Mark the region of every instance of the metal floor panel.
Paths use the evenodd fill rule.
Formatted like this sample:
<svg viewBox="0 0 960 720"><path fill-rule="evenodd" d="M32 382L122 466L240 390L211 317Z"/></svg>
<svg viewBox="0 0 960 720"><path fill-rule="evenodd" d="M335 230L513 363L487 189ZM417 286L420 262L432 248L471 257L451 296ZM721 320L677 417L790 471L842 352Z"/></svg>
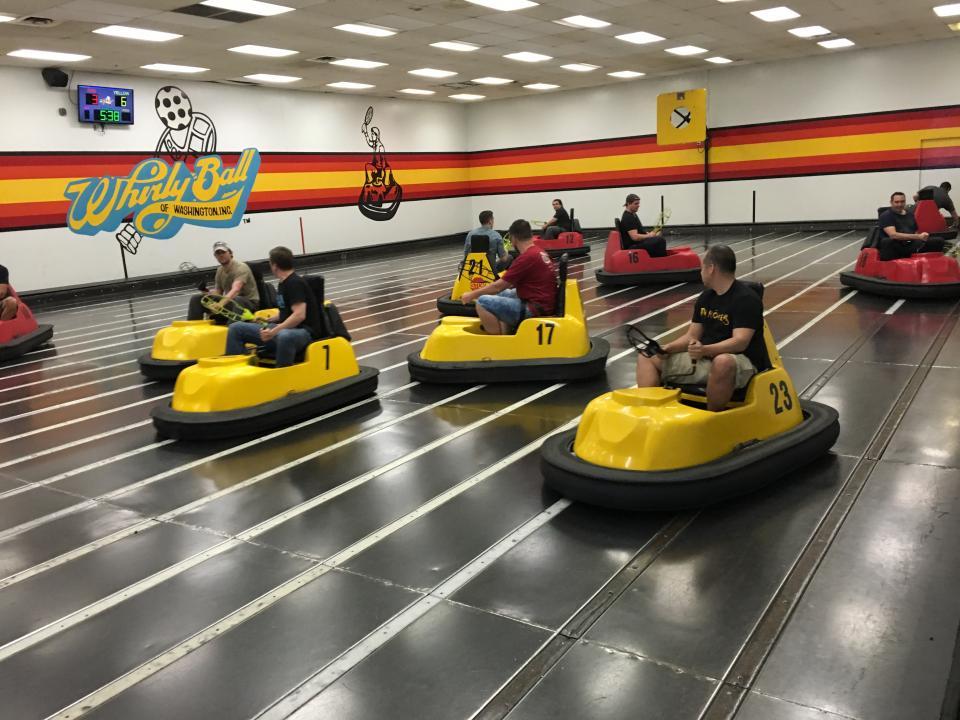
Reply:
<svg viewBox="0 0 960 720"><path fill-rule="evenodd" d="M359 363L380 368L379 398L297 429L212 443L157 443L148 412L166 397L120 408L173 390L161 383L101 396L141 381L134 362L155 330L185 311L189 288L121 298L65 301L37 314L57 324L59 346L0 372L1 411L10 414L53 408L0 426L0 530L30 524L0 537L0 718L45 718L87 695L90 717L244 720L280 701L273 720L307 702L311 718L444 720L509 718L648 718L713 720L711 694L727 697L740 681L725 675L793 565L808 550L818 524L883 422L891 439L885 453L782 634L767 638L774 652L755 689L748 678L739 720L866 720L908 711L907 699L924 693L919 720L942 699L958 624L956 469L960 455L955 424L960 333L952 303L901 303L841 288L834 272L853 263L861 234L832 231L717 235L709 241L733 243L741 272L765 283L768 318L796 387L841 411L841 436L833 455L792 474L765 491L702 512L687 525L668 515L620 514L569 504L542 487L536 442L580 413L595 395L634 383L635 362L621 324L640 321L647 333L675 336L689 320L699 285L609 289L596 283L605 238L595 240L593 257L571 262L571 277L579 278L590 333L609 340L613 359L604 375L547 392L548 383L496 384L461 395L472 386L411 383L405 363L438 321L433 304L453 280L460 246L318 265L352 332ZM848 616L851 597L900 621L880 627L866 608L855 647L831 623ZM704 235L695 233L670 240L703 248ZM916 363L933 359L939 367L917 374ZM93 337L115 346L75 345ZM943 327L943 348L927 355ZM128 682L117 678L147 662ZM562 639L568 653L548 653ZM883 444L859 469L872 467ZM307 680L303 696L288 695Z"/></svg>

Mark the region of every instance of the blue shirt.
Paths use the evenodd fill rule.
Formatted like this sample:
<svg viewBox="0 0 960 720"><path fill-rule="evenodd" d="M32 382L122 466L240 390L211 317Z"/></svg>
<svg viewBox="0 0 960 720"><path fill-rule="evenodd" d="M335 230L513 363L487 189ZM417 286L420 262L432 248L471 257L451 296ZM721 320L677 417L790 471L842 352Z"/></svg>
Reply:
<svg viewBox="0 0 960 720"><path fill-rule="evenodd" d="M491 228L485 226L482 226L469 232L465 238L464 251L464 255L469 254L471 248L470 243L470 237L473 235L485 235L490 238L490 248L487 254L491 267L494 268L496 262L499 257L506 255L503 239L499 233Z"/></svg>

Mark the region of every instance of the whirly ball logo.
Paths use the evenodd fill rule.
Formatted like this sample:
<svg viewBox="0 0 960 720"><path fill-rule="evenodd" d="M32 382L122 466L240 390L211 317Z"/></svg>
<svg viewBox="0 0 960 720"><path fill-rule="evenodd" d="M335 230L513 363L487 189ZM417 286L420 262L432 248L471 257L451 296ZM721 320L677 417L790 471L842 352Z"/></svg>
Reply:
<svg viewBox="0 0 960 720"><path fill-rule="evenodd" d="M179 88L167 86L160 89L155 98L155 110L164 127L157 144L154 157L140 162L126 177L114 176L92 177L71 181L63 193L71 202L66 223L73 232L85 235L116 230L127 217L132 218L117 235L117 239L128 252L134 252L141 236L169 239L185 224L219 228L236 226L241 220L260 165L259 152L254 148L243 149L234 167L225 167L222 158L216 153L216 129L208 116L194 110L189 97ZM186 165L189 158L195 158L192 169Z"/></svg>

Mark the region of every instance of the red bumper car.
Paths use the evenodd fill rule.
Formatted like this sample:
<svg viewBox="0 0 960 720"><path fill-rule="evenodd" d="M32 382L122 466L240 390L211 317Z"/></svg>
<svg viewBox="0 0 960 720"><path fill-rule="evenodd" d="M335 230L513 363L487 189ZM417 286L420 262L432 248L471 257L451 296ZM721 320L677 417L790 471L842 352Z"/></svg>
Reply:
<svg viewBox="0 0 960 720"><path fill-rule="evenodd" d="M960 266L956 258L938 252L918 253L906 258L882 260L880 254L880 244L883 237L883 229L875 227L860 250L854 270L840 273L841 284L869 293L906 299L935 300L960 298ZM920 197L914 212L919 232L927 232L936 237L946 240L955 239L958 232L947 230L946 223L933 200Z"/></svg>
<svg viewBox="0 0 960 720"><path fill-rule="evenodd" d="M20 302L17 314L13 319L0 321L0 362L10 360L26 353L47 342L53 335L53 325L38 325L30 309L10 287L10 293Z"/></svg>
<svg viewBox="0 0 960 720"><path fill-rule="evenodd" d="M616 228L609 233L605 254L603 269L595 271L597 279L601 284L618 285L643 285L699 281L701 264L699 256L687 246L668 249L666 257L651 257L644 249L624 249L619 219L615 219Z"/></svg>
<svg viewBox="0 0 960 720"><path fill-rule="evenodd" d="M580 223L574 216L574 209L570 208L570 214L572 230L567 232L560 233L556 238L546 239L538 235L534 235L534 243L549 254L551 258L558 258L566 253L569 257L579 257L590 253L590 247L584 244Z"/></svg>

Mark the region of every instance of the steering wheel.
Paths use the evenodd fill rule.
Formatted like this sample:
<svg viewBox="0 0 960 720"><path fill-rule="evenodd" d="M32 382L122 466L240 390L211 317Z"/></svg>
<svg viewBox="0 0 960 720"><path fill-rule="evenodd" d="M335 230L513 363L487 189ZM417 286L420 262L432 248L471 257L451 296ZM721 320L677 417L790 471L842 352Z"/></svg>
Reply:
<svg viewBox="0 0 960 720"><path fill-rule="evenodd" d="M257 319L251 311L232 300L222 299L217 300L213 295L208 294L203 296L200 301L203 308L210 314L222 317L230 323L237 322L256 322L265 326L267 323ZM219 304L219 308L215 307Z"/></svg>
<svg viewBox="0 0 960 720"><path fill-rule="evenodd" d="M627 339L634 348L643 356L650 358L663 353L661 345L654 339L646 335L638 325L627 325L626 332Z"/></svg>

